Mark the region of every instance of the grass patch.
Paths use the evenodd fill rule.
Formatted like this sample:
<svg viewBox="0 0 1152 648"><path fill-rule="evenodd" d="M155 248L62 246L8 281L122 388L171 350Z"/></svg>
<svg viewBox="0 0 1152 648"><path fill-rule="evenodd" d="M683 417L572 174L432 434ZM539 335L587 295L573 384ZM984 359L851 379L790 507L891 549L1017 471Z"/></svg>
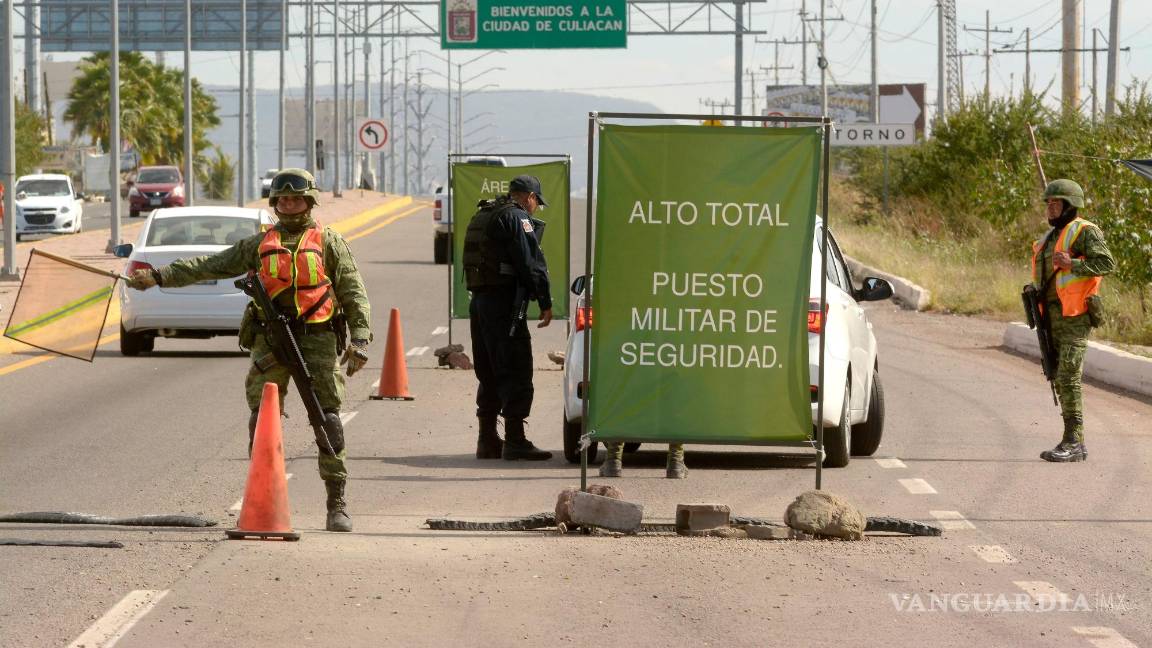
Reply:
<svg viewBox="0 0 1152 648"><path fill-rule="evenodd" d="M974 237L945 231L925 204L912 205L907 199L892 207L891 216L882 219L857 206L856 194L839 183L834 183L831 227L845 253L865 264L905 278L929 290L931 294L930 310L978 316L1004 321L1023 321L1020 290L1030 279L1030 248L1003 241L988 230ZM1106 324L1093 332L1093 338L1116 345L1132 353L1152 357L1152 321L1144 307L1152 300L1139 289L1106 276L1100 291L1106 314ZM1036 236L1042 234L1043 225L1038 219Z"/></svg>

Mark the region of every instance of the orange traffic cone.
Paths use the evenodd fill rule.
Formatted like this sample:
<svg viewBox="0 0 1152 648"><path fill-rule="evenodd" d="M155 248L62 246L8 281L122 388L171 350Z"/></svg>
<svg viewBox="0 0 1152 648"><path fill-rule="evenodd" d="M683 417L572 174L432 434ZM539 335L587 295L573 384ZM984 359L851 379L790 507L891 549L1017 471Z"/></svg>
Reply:
<svg viewBox="0 0 1152 648"><path fill-rule="evenodd" d="M396 400L414 400L414 396L410 395L408 391L408 379L399 310L392 307L391 312L383 365L377 394L369 397L373 400L391 399Z"/></svg>
<svg viewBox="0 0 1152 648"><path fill-rule="evenodd" d="M280 420L279 392L276 383L266 382L264 388L256 428L243 504L236 528L225 531L229 539L239 539L247 537L280 538L287 540L298 540L301 536L291 528Z"/></svg>

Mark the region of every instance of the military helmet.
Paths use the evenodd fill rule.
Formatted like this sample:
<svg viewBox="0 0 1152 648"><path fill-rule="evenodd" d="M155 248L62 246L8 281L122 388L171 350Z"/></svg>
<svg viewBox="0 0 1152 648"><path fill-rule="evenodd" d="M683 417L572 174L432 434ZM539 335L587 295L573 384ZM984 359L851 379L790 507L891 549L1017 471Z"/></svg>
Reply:
<svg viewBox="0 0 1152 648"><path fill-rule="evenodd" d="M1055 199L1062 199L1076 208L1081 209L1085 207L1084 193L1082 187L1077 183L1069 179L1057 179L1049 183L1045 188L1044 195L1044 200Z"/></svg>
<svg viewBox="0 0 1152 648"><path fill-rule="evenodd" d="M306 170L299 168L288 168L280 171L273 177L269 191L269 205L274 208L279 197L288 196L303 196L309 199L310 205L314 207L319 204L318 199L319 193L313 175Z"/></svg>

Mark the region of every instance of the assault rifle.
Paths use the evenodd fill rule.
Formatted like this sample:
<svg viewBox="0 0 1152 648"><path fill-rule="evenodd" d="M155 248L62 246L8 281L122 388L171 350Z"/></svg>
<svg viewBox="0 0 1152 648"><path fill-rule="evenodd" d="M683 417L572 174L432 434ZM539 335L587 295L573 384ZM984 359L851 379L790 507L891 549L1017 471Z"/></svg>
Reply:
<svg viewBox="0 0 1152 648"><path fill-rule="evenodd" d="M1043 302L1043 293L1031 284L1027 284L1023 289L1021 295L1029 328L1036 330L1039 345L1041 364L1044 376L1049 381L1053 396L1054 404L1059 405L1054 381L1058 364L1058 354L1051 331L1049 316L1042 306Z"/></svg>
<svg viewBox="0 0 1152 648"><path fill-rule="evenodd" d="M291 319L277 309L258 276L254 275L235 281L235 286L252 298L264 316L264 329L267 341L276 360L288 368L306 409L310 423L318 440L322 440L326 450L335 454L325 426L326 417L315 391L313 380L291 327Z"/></svg>

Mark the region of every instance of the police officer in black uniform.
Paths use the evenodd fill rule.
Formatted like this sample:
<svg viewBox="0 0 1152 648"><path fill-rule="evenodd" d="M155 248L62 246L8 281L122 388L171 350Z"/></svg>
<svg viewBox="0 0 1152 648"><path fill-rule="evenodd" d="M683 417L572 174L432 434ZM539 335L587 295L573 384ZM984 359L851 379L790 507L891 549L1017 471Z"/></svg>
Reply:
<svg viewBox="0 0 1152 648"><path fill-rule="evenodd" d="M546 204L539 179L529 175L519 175L509 183L509 193L489 201L482 201L467 227L463 255L463 262L467 287L471 293L470 318L474 367L479 383L476 398L479 432L476 455L478 459L545 460L552 458L552 453L536 448L525 436L525 419L529 416L534 392L532 381L533 361L530 335L524 315L528 300L537 300L541 312L538 327L548 326L552 318L550 290L546 262L540 247L543 222L530 216ZM501 440L497 430L497 415L504 416L505 440Z"/></svg>

